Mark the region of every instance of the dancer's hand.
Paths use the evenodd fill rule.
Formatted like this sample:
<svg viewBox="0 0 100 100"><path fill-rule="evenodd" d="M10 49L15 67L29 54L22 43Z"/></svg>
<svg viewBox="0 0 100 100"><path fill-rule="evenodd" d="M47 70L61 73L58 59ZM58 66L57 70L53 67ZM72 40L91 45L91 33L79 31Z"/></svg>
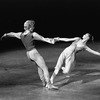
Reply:
<svg viewBox="0 0 100 100"><path fill-rule="evenodd" d="M55 37L57 38L53 38L52 43L53 44L58 41L59 41L59 37Z"/></svg>
<svg viewBox="0 0 100 100"><path fill-rule="evenodd" d="M5 34L0 38L2 41L3 38L7 36L7 34Z"/></svg>
<svg viewBox="0 0 100 100"><path fill-rule="evenodd" d="M57 40L58 42L60 38L59 37L55 37L54 39L55 43Z"/></svg>

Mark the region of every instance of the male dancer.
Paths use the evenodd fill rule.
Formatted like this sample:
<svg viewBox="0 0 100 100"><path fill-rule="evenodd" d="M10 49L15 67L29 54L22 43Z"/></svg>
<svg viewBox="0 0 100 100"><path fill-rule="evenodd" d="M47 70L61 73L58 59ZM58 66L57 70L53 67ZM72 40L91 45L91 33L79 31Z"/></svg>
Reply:
<svg viewBox="0 0 100 100"><path fill-rule="evenodd" d="M35 21L31 20L27 20L24 24L24 30L26 31L22 32L16 32L18 33L12 32L8 33L3 35L1 38L8 36L11 37L15 37L19 39L21 39L21 40L25 47L27 52L26 51L27 55L27 56L30 60L35 62L38 67L38 73L41 80L43 84L43 86L45 86L49 89L57 89L57 87L56 87L50 83L50 81L48 69L43 58L39 53L35 47L34 40L38 40L46 42L53 44L54 44L54 39L49 38L45 38L37 33L35 32L33 32Z"/></svg>

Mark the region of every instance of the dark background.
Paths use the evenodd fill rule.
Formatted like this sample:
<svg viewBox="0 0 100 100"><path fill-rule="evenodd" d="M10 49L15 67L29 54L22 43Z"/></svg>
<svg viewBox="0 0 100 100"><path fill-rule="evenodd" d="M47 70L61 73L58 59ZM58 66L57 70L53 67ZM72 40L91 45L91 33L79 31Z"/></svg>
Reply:
<svg viewBox="0 0 100 100"><path fill-rule="evenodd" d="M87 32L91 33L94 37L94 41L98 42L99 40L99 35L100 31L99 27L100 19L100 0L0 0L0 37L5 33L12 32L10 31L17 32L24 31L23 28L23 24L27 19L31 19L35 20L36 24L35 25L35 31L45 37L57 37L55 36L64 37L68 37L81 36ZM13 38L5 39L3 39L0 43L1 50L7 49L9 48L22 47L22 44L19 39Z"/></svg>

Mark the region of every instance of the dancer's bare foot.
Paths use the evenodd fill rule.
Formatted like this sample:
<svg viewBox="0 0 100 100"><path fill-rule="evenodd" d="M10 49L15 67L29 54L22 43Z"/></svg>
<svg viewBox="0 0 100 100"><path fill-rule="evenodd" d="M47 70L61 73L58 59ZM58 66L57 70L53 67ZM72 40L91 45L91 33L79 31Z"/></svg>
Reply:
<svg viewBox="0 0 100 100"><path fill-rule="evenodd" d="M59 88L51 84L47 84L46 87L46 88L51 89L57 89Z"/></svg>

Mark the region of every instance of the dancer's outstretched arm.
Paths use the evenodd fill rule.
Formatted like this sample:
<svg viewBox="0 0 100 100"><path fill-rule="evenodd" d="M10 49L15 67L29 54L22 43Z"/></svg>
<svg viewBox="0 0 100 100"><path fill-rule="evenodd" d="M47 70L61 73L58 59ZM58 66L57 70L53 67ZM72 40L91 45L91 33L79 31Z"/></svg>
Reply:
<svg viewBox="0 0 100 100"><path fill-rule="evenodd" d="M37 33L35 32L33 32L33 36L35 40L38 40L46 42L52 44L56 43L55 42L53 38L45 38Z"/></svg>
<svg viewBox="0 0 100 100"><path fill-rule="evenodd" d="M62 41L66 42L78 40L81 39L79 37L71 38L63 38L57 37L53 39L56 41Z"/></svg>
<svg viewBox="0 0 100 100"><path fill-rule="evenodd" d="M11 37L15 37L19 39L20 39L20 36L22 32L16 32L18 33L12 32L8 33L5 33L1 38L2 40L2 38L7 36Z"/></svg>
<svg viewBox="0 0 100 100"><path fill-rule="evenodd" d="M85 46L85 50L86 50L91 53L96 55L100 56L100 53L96 51L93 50L87 46Z"/></svg>

